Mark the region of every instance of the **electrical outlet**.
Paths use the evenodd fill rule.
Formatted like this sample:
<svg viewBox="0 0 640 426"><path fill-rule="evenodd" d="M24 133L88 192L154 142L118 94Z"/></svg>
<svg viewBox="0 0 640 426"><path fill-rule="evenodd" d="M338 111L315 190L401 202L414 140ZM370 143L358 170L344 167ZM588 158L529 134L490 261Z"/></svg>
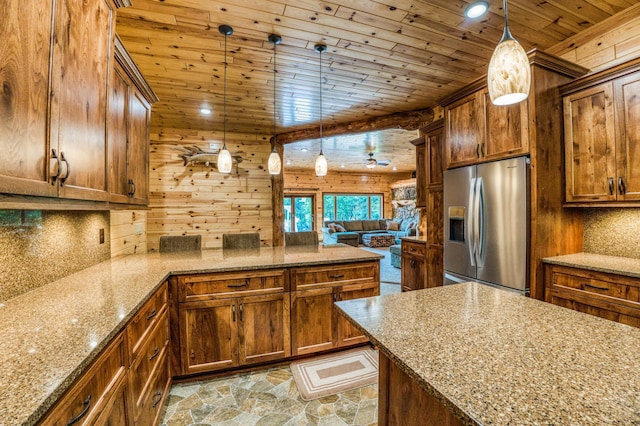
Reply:
<svg viewBox="0 0 640 426"><path fill-rule="evenodd" d="M100 244L104 244L105 242L105 232L104 228L100 228L99 231L99 242Z"/></svg>

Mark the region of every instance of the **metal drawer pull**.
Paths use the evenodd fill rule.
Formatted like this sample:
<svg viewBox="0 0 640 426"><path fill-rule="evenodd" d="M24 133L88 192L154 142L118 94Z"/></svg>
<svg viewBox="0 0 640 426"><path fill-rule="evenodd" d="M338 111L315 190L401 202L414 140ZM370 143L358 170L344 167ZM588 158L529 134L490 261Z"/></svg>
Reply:
<svg viewBox="0 0 640 426"><path fill-rule="evenodd" d="M67 426L73 425L74 424L80 420L86 415L90 408L91 404L91 393L83 403L84 407L83 411L77 416L73 418L67 422Z"/></svg>
<svg viewBox="0 0 640 426"><path fill-rule="evenodd" d="M339 274L341 275L330 275L329 278L333 279L337 279L345 277L344 276L344 274Z"/></svg>
<svg viewBox="0 0 640 426"><path fill-rule="evenodd" d="M55 149L52 149L52 151L51 158L55 160L56 160L57 166L56 174L51 176L51 184L55 186L56 180L60 177L61 171L61 163L60 158L59 158Z"/></svg>
<svg viewBox="0 0 640 426"><path fill-rule="evenodd" d="M248 282L245 281L243 284L230 284L226 286L229 288L236 288L247 287L249 285Z"/></svg>
<svg viewBox="0 0 640 426"><path fill-rule="evenodd" d="M608 180L608 184L609 190L610 195L613 195L614 191L613 182L613 178L609 178Z"/></svg>
<svg viewBox="0 0 640 426"><path fill-rule="evenodd" d="M477 144L476 147L476 158L480 158L480 144Z"/></svg>
<svg viewBox="0 0 640 426"><path fill-rule="evenodd" d="M157 391L157 392L155 395L156 399L157 398L153 403L152 405L154 409L162 400L162 393L161 391Z"/></svg>
<svg viewBox="0 0 640 426"><path fill-rule="evenodd" d="M71 172L70 167L70 165L63 152L61 150L60 154L60 158L66 165L66 173L64 177L60 177L60 186L62 187L70 176Z"/></svg>
<svg viewBox="0 0 640 426"><path fill-rule="evenodd" d="M624 178L620 177L618 179L618 190L621 195L624 195L626 192L626 190L623 179Z"/></svg>
<svg viewBox="0 0 640 426"><path fill-rule="evenodd" d="M149 357L149 361L153 360L153 359L159 355L159 351L158 347L155 347L153 354L150 356Z"/></svg>
<svg viewBox="0 0 640 426"><path fill-rule="evenodd" d="M587 283L583 283L583 286L599 290L607 291L610 289L607 287L603 287L594 285Z"/></svg>
<svg viewBox="0 0 640 426"><path fill-rule="evenodd" d="M145 318L148 320L150 320L154 318L157 314L157 313L156 309L152 309L154 310Z"/></svg>

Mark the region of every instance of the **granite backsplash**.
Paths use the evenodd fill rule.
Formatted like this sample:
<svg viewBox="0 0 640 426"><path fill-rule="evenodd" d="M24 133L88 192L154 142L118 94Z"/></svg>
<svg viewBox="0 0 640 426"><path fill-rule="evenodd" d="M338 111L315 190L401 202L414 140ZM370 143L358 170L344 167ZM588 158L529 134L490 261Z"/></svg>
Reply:
<svg viewBox="0 0 640 426"><path fill-rule="evenodd" d="M7 300L110 258L109 211L96 212L74 211L40 211L0 210L0 276L4 277L0 284L0 302ZM104 229L104 243L100 243L100 229Z"/></svg>
<svg viewBox="0 0 640 426"><path fill-rule="evenodd" d="M584 218L584 252L589 253L632 258L640 258L640 209L631 208L611 209L599 209L585 209Z"/></svg>

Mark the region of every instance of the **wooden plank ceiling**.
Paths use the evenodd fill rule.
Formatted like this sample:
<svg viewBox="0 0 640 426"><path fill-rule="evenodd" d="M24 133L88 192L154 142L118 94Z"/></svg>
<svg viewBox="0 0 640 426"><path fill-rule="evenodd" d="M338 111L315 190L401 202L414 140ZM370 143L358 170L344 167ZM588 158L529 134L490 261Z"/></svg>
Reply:
<svg viewBox="0 0 640 426"><path fill-rule="evenodd" d="M283 41L277 48L276 98L277 134L319 125L320 55L313 50L316 43L325 43L329 48L322 56L323 123L345 123L401 111L411 111L435 106L440 99L486 73L488 62L503 29L502 0L490 0L490 12L478 20L465 19L463 12L470 1L454 0L342 0L335 1L293 0L132 0L133 7L118 9L117 31L144 75L161 100L153 106L152 126L222 131L223 125L223 106L224 36L217 31L220 24L230 25L235 32L227 38L227 133L273 134L274 88L273 46L266 38L272 33L280 35ZM637 0L509 0L509 15L512 34L528 50L535 47L544 50L589 27L635 4ZM371 139L379 140L375 149L387 160L397 143L407 144L417 133L393 132L360 137L363 149L349 148L357 157L342 158L347 164L366 155ZM202 107L212 109L209 116L199 112Z"/></svg>

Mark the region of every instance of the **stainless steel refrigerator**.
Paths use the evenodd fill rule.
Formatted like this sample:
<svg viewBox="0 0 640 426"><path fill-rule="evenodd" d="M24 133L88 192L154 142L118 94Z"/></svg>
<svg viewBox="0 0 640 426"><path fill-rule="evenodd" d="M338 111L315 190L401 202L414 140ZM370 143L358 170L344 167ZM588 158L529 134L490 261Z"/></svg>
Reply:
<svg viewBox="0 0 640 426"><path fill-rule="evenodd" d="M444 255L445 284L449 284L471 280L525 294L528 293L528 267L527 256L529 232L529 210L528 206L529 194L529 157L520 157L444 171L444 230L445 234Z"/></svg>

